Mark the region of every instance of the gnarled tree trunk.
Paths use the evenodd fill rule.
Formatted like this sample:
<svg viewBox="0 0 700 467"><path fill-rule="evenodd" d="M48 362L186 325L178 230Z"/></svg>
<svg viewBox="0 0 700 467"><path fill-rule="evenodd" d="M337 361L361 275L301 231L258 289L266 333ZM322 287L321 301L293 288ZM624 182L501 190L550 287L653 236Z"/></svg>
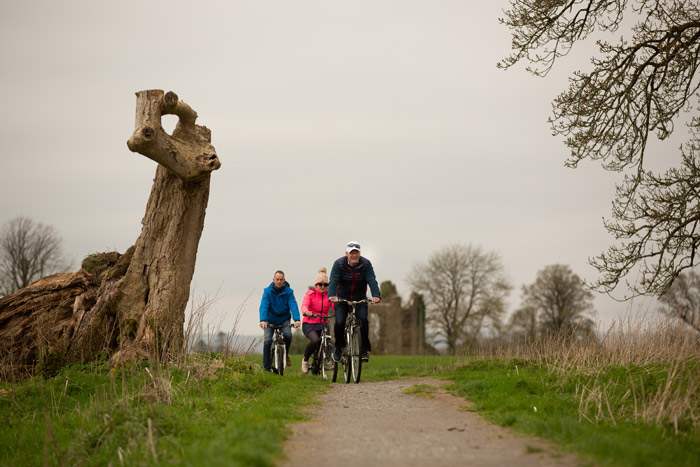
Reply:
<svg viewBox="0 0 700 467"><path fill-rule="evenodd" d="M94 358L101 350L110 352L113 363L150 357L167 358L182 352L184 316L208 199L211 172L221 165L211 142L210 130L195 124L197 113L171 92L165 94L160 89L137 92L136 128L128 143L128 148L158 162L155 179L142 224L142 231L134 246L122 256L116 253L87 257L100 264L94 269L89 261L78 273L59 276L43 286L38 282L0 300L0 350L15 366L35 365L42 355L57 355L56 361L71 361ZM171 137L161 127L161 115L176 114L180 119Z"/></svg>
<svg viewBox="0 0 700 467"><path fill-rule="evenodd" d="M133 258L118 290L115 308L120 330L120 348L114 359L132 358L131 354L141 355L146 351L177 353L183 348L184 313L189 296L190 284L194 272L197 249L203 228L209 192L210 173L221 166L211 142L210 132L206 127L195 125L197 114L173 93L163 95L162 91L144 91L137 94L136 129L128 144L131 150L142 154L159 163L143 222L143 229L136 243ZM171 138L161 127L162 114L178 114L179 120Z"/></svg>

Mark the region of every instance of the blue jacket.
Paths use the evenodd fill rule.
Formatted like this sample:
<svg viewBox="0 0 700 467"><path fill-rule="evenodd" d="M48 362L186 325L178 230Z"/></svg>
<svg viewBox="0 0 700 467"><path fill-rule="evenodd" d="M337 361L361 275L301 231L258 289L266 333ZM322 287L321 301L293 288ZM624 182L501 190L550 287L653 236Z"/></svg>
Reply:
<svg viewBox="0 0 700 467"><path fill-rule="evenodd" d="M284 324L290 317L290 311L294 321L300 321L298 306L293 291L286 281L285 286L281 291L275 291L273 282L264 289L260 306L260 322L264 321L273 324Z"/></svg>
<svg viewBox="0 0 700 467"><path fill-rule="evenodd" d="M328 296L353 301L365 299L367 295L367 286L369 286L373 297L381 298L381 294L371 262L368 259L361 256L357 265L353 267L349 264L347 257L343 256L334 262L329 279L329 283Z"/></svg>

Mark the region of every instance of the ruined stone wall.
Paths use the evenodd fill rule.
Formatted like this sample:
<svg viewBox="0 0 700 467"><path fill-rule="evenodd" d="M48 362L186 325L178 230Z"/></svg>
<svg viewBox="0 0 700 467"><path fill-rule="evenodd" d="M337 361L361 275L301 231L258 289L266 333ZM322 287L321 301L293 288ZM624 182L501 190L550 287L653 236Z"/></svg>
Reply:
<svg viewBox="0 0 700 467"><path fill-rule="evenodd" d="M370 306L370 336L373 354L416 355L425 353L425 334L424 311L422 307L422 301L411 299L407 306L402 306L401 299L397 294L384 298L381 303L377 305Z"/></svg>

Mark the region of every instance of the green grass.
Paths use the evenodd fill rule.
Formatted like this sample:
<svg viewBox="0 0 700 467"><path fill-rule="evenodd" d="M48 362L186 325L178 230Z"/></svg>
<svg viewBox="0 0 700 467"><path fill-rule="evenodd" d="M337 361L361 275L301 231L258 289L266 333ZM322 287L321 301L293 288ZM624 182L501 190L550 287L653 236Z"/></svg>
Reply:
<svg viewBox="0 0 700 467"><path fill-rule="evenodd" d="M407 377L443 377L444 374L453 371L456 367L457 360L455 357L443 356L376 356L372 355L369 363L363 365L362 370L362 381L380 381L389 380Z"/></svg>
<svg viewBox="0 0 700 467"><path fill-rule="evenodd" d="M273 465L282 452L282 443L288 434L287 424L304 418L303 407L312 402L307 395L323 393L329 385L319 379L292 375L280 377L235 362L207 377L194 375L195 368L161 370L163 379L157 378L158 369L148 368L164 386L170 385L170 404L158 395L154 381L142 367L127 370L111 377L105 365L72 366L50 380L33 379L19 384L0 386L0 417L7 422L0 426L0 465L123 465L152 465L156 462L169 465Z"/></svg>
<svg viewBox="0 0 700 467"><path fill-rule="evenodd" d="M455 357L443 356L376 356L372 355L369 363L363 364L362 368L361 381L383 381L407 377L415 377L428 376L437 377L456 368L457 359ZM292 366L285 370L285 374L300 374L302 354L291 354ZM262 355L252 355L247 357L249 361L262 366ZM342 366L339 370L338 382L342 380Z"/></svg>
<svg viewBox="0 0 700 467"><path fill-rule="evenodd" d="M700 437L697 432L689 431L676 435L671 427L656 426L627 419L605 420L595 423L579 417L579 399L576 393L577 381L582 375L566 379L551 373L543 366L492 360L475 360L450 375L456 393L474 402L476 411L494 423L514 429L520 432L556 442L564 448L598 464L622 466L643 466L654 465L683 466L700 465Z"/></svg>
<svg viewBox="0 0 700 467"><path fill-rule="evenodd" d="M0 465L206 465L274 465L278 460L291 423L304 419L304 408L333 385L318 377L300 375L301 355L292 355L293 366L281 377L260 371L261 356L249 356L246 360L205 357L193 358L184 365L164 369L143 364L110 374L107 364L72 365L47 381L35 378L17 384L0 383L0 438ZM419 356L372 356L370 363L363 366L362 382L426 376L452 380L449 389L475 403L471 409L497 424L554 442L595 464L620 466L665 465L673 466L700 465L700 436L691 424L681 422L677 428L667 423L652 424L630 417L630 397L625 398L624 382L632 375L646 393L662 387L667 369L662 365L643 367L602 367L595 373L553 371L544 364L513 360ZM581 388L589 385L591 377L609 381L613 418L580 415ZM418 383L406 391L416 395L430 397L430 389ZM691 373L697 368L691 365L686 368Z"/></svg>
<svg viewBox="0 0 700 467"><path fill-rule="evenodd" d="M434 393L437 389L436 387L431 385L425 384L417 384L411 387L404 390L405 394L415 395L421 397L434 398Z"/></svg>

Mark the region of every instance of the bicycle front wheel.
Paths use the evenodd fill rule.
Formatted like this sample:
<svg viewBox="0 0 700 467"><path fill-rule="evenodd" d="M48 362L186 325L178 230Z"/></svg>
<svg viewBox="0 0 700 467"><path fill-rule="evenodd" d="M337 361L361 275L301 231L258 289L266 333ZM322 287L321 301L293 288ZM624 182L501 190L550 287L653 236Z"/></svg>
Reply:
<svg viewBox="0 0 700 467"><path fill-rule="evenodd" d="M352 371L352 378L354 383L359 383L361 375L362 363L361 354L362 356L362 342L360 328L359 324L353 327L352 338L353 343L351 347L352 351L350 355Z"/></svg>
<svg viewBox="0 0 700 467"><path fill-rule="evenodd" d="M276 352L277 358L276 365L278 369L278 374L283 375L286 364L286 348L283 344L279 344L275 346L277 348Z"/></svg>
<svg viewBox="0 0 700 467"><path fill-rule="evenodd" d="M354 340L353 338L354 334L353 329L350 325L346 330L346 343L345 352L343 356L344 374L344 379L346 384L350 382L352 378L352 358Z"/></svg>
<svg viewBox="0 0 700 467"><path fill-rule="evenodd" d="M327 374L330 370L332 362L332 345L329 338L322 341L322 346L319 351L320 357L320 368L323 379L327 379Z"/></svg>
<svg viewBox="0 0 700 467"><path fill-rule="evenodd" d="M278 361L277 354L277 346L273 343L270 349L270 369L273 373L277 374L278 373L277 362Z"/></svg>

